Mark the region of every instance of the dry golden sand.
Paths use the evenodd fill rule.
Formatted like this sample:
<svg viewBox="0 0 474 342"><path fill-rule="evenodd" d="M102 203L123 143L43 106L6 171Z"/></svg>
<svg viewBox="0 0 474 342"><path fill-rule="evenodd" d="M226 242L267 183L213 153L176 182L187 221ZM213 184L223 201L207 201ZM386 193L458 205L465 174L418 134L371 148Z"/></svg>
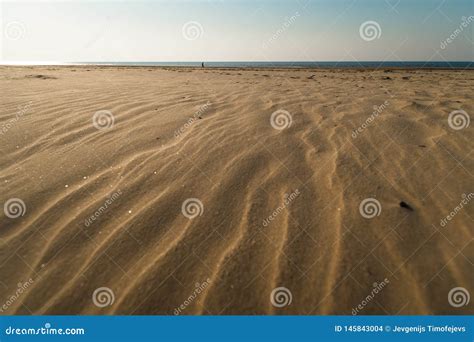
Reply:
<svg viewBox="0 0 474 342"><path fill-rule="evenodd" d="M1 205L13 198L21 199L27 208L22 217L10 218L2 211L0 225L0 304L4 314L174 314L178 307L181 314L349 314L373 292L373 283L386 285L360 309L360 314L473 314L473 302L457 308L448 303L449 290L461 286L474 295L473 205L469 202L444 227L440 222L473 190L473 126L454 131L448 124L448 113L461 109L474 115L474 71L433 71L249 70L91 67L1 67L0 72L0 119L2 127L0 163ZM197 197L204 205L200 215L190 220L181 212L184 200ZM110 129L96 129L92 117L98 110L110 110L115 121ZM360 202L374 197L382 208L375 218L364 218L359 211ZM289 111L292 125L279 131L271 126L271 114L278 110ZM281 308L272 305L271 292L279 286L291 291L291 303ZM114 296L113 304L101 308L93 303L94 290L109 287ZM372 115L373 119L359 134L352 133ZM30 286L18 293L18 284L30 281ZM373 115L374 107L386 103L380 113ZM413 210L399 206L402 200ZM273 220L263 222L275 213Z"/></svg>

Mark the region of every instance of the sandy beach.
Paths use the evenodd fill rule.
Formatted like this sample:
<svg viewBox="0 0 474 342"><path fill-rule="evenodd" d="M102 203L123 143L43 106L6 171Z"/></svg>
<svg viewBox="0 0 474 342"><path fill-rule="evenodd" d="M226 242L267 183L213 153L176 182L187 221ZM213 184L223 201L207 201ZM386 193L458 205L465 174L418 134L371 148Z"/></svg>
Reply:
<svg viewBox="0 0 474 342"><path fill-rule="evenodd" d="M458 305L457 287L474 294L473 198L474 156L473 124L468 121L474 117L474 70L327 70L180 68L71 66L67 67L5 67L0 67L0 205L0 314L157 314L164 315L291 314L302 315L401 314L473 314L473 303Z"/></svg>

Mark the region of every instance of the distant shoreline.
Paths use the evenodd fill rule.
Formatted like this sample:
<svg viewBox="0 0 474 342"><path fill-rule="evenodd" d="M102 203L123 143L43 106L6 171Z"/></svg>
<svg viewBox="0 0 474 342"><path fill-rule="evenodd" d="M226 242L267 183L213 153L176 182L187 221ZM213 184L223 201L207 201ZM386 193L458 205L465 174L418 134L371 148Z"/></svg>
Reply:
<svg viewBox="0 0 474 342"><path fill-rule="evenodd" d="M8 69L13 68L23 69L26 68L58 68L65 69L76 68L85 69L89 68L100 69L121 69L125 70L138 69L174 70L178 69L187 70L217 70L240 71L282 71L286 70L291 71L311 71L315 72L330 71L362 72L367 71L374 71L378 70L383 71L474 71L474 66L462 68L434 67L425 67L421 68L411 67L356 67L315 67L311 68L305 67L209 67L179 66L167 66L117 65L84 65L82 64L74 65L8 65L0 64L0 68Z"/></svg>
<svg viewBox="0 0 474 342"><path fill-rule="evenodd" d="M283 70L287 69L294 70L335 70L339 69L348 70L378 70L382 69L401 70L470 70L474 69L474 62L421 62L417 61L413 62L375 62L369 61L367 62L204 62L204 68L212 69L251 70ZM50 62L39 63L31 62L18 63L14 62L8 63L0 63L1 67L96 67L149 68L175 68L202 69L201 62L82 62L72 63Z"/></svg>

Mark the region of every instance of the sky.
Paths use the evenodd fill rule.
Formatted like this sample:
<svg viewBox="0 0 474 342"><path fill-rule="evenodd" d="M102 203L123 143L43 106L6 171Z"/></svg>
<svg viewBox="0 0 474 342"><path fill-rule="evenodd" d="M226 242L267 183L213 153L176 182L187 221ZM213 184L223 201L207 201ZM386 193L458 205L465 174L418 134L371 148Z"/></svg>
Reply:
<svg viewBox="0 0 474 342"><path fill-rule="evenodd" d="M474 61L474 1L469 0L259 0L129 1L4 1L0 1L0 62L92 62L197 61Z"/></svg>

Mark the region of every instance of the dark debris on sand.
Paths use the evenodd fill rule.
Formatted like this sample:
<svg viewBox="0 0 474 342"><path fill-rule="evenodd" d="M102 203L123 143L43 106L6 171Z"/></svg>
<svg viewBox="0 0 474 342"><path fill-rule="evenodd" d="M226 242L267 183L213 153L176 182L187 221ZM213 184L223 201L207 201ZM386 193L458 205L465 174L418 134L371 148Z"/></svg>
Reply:
<svg viewBox="0 0 474 342"><path fill-rule="evenodd" d="M57 79L56 77L45 75L40 74L36 75L27 75L26 78L30 78L43 79L43 80L48 79Z"/></svg>
<svg viewBox="0 0 474 342"><path fill-rule="evenodd" d="M414 210L410 205L403 201L402 201L399 203L400 207L404 208L410 211L414 211Z"/></svg>

